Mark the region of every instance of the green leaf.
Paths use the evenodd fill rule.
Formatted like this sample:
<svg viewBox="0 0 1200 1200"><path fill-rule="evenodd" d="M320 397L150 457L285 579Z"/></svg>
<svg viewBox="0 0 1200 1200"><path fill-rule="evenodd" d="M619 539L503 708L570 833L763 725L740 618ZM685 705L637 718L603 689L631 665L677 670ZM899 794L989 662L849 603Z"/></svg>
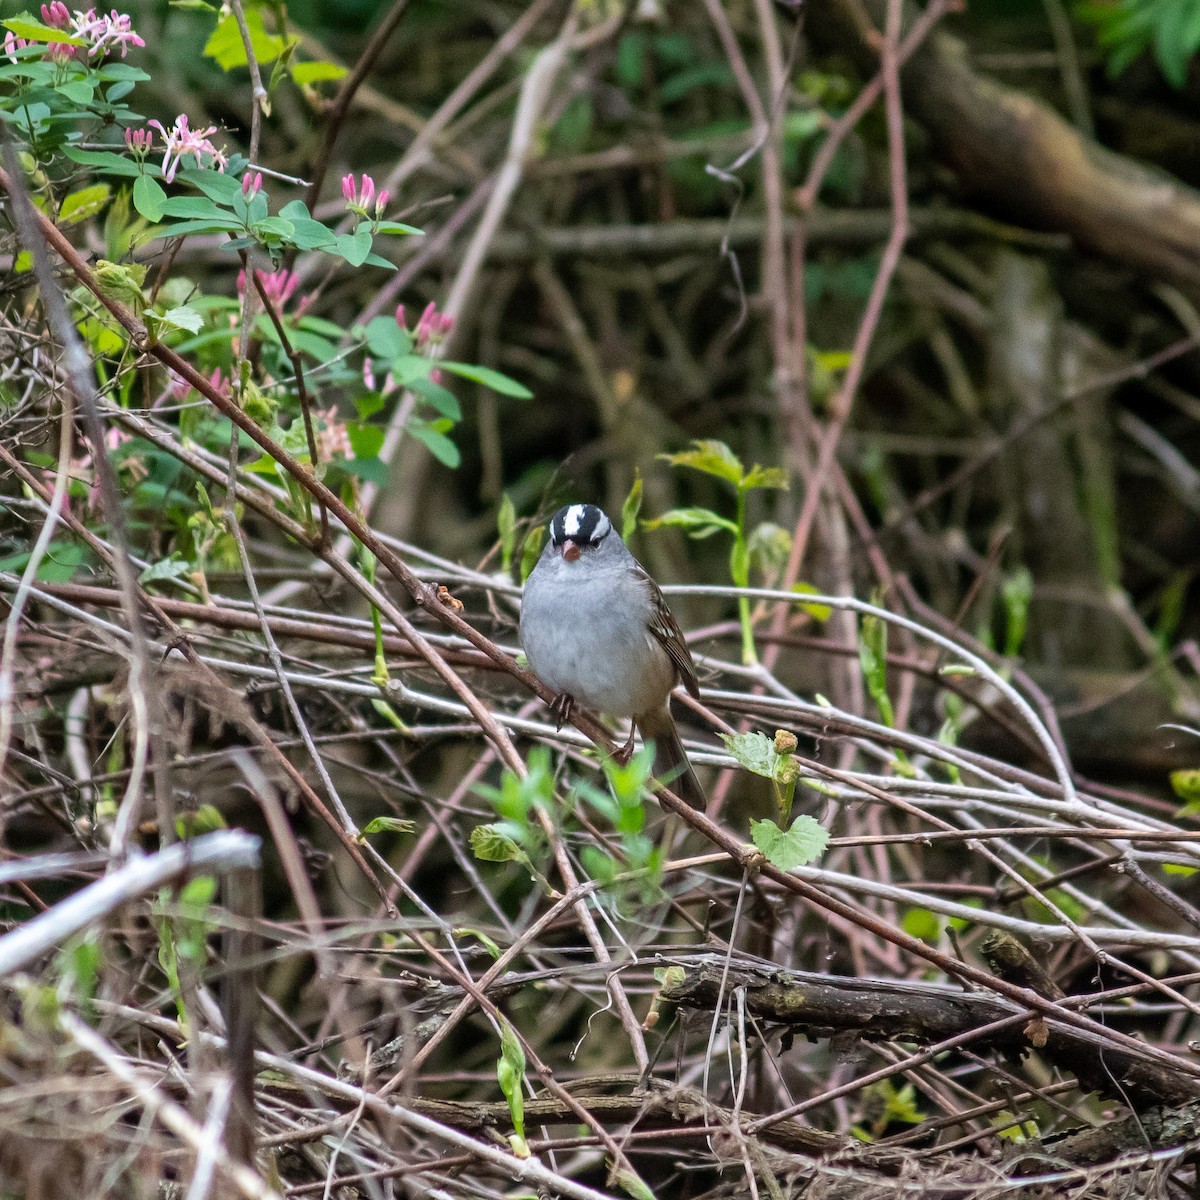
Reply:
<svg viewBox="0 0 1200 1200"><path fill-rule="evenodd" d="M28 16L23 15L4 20L0 24L5 28L12 31L15 36L29 41L43 43L57 43L75 46L87 46L85 39L67 33L64 29L53 28L40 23Z"/></svg>
<svg viewBox="0 0 1200 1200"><path fill-rule="evenodd" d="M656 1200L654 1193L635 1171L630 1168L619 1168L615 1174L615 1182L624 1192L635 1200Z"/></svg>
<svg viewBox="0 0 1200 1200"><path fill-rule="evenodd" d="M774 467L763 467L756 464L742 479L739 484L739 488L744 491L756 488L765 489L778 489L787 490L789 486L787 475L783 469Z"/></svg>
<svg viewBox="0 0 1200 1200"><path fill-rule="evenodd" d="M673 466L686 466L723 479L737 486L743 478L745 471L741 462L727 445L719 440L693 440L691 449L673 454L658 455L659 459Z"/></svg>
<svg viewBox="0 0 1200 1200"><path fill-rule="evenodd" d="M336 235L331 246L322 247L327 252L341 257L352 266L357 267L362 265L370 253L372 245L372 237L368 228L362 226L355 233Z"/></svg>
<svg viewBox="0 0 1200 1200"><path fill-rule="evenodd" d="M204 55L214 59L223 70L228 71L234 68L248 65L245 45L235 17L231 12L220 21L209 38L203 50ZM260 65L270 63L290 45L295 44L296 39L287 39L265 32L261 10L247 6L246 19L252 50Z"/></svg>
<svg viewBox="0 0 1200 1200"><path fill-rule="evenodd" d="M409 384L411 390L425 402L434 408L440 415L456 423L462 419L462 410L457 397L448 389L425 376L412 380Z"/></svg>
<svg viewBox="0 0 1200 1200"><path fill-rule="evenodd" d="M639 470L629 492L622 505L622 538L627 542L636 530L638 517L642 503L643 487L642 477Z"/></svg>
<svg viewBox="0 0 1200 1200"><path fill-rule="evenodd" d="M409 421L406 429L411 435L427 447L437 460L449 468L456 469L461 463L461 454L457 446L441 432L431 425L414 418Z"/></svg>
<svg viewBox="0 0 1200 1200"><path fill-rule="evenodd" d="M390 479L390 466L377 457L357 457L338 464L339 469L348 474L379 487L386 487Z"/></svg>
<svg viewBox="0 0 1200 1200"><path fill-rule="evenodd" d="M175 823L176 833L181 840L188 840L227 828L225 820L219 809L210 804L201 804L193 812L183 812L177 815Z"/></svg>
<svg viewBox="0 0 1200 1200"><path fill-rule="evenodd" d="M293 216L286 214L286 207L279 215L291 223L292 229L290 236L300 250L330 250L336 245L336 235L321 223L307 216Z"/></svg>
<svg viewBox="0 0 1200 1200"><path fill-rule="evenodd" d="M720 735L728 751L746 769L756 774L769 778L773 777L778 756L775 750L773 741L760 731L732 735L726 734Z"/></svg>
<svg viewBox="0 0 1200 1200"><path fill-rule="evenodd" d="M801 815L795 819L787 831L781 830L772 820L751 820L751 836L754 844L774 866L786 872L820 858L828 845L829 833L818 821L808 815Z"/></svg>
<svg viewBox="0 0 1200 1200"><path fill-rule="evenodd" d="M155 228L152 235L155 239L180 237L203 233L235 232L241 228L241 223L232 218L211 218L206 220L196 219L179 221Z"/></svg>
<svg viewBox="0 0 1200 1200"><path fill-rule="evenodd" d="M887 625L879 617L869 614L863 616L860 621L859 648L860 663L868 689L880 712L884 724L891 726L893 718L891 702L887 691L886 670Z"/></svg>
<svg viewBox="0 0 1200 1200"><path fill-rule="evenodd" d="M85 80L71 80L59 85L56 89L61 95L73 103L82 106L90 104L93 100L95 95L95 88L91 83Z"/></svg>
<svg viewBox="0 0 1200 1200"><path fill-rule="evenodd" d="M401 328L392 317L381 316L374 318L363 331L370 354L375 358L391 362L407 353L411 347L411 335Z"/></svg>
<svg viewBox="0 0 1200 1200"><path fill-rule="evenodd" d="M1174 770L1170 772L1169 781L1176 796L1185 802L1175 815L1182 817L1200 814L1200 768Z"/></svg>
<svg viewBox="0 0 1200 1200"><path fill-rule="evenodd" d="M1033 578L1028 569L1022 566L1007 576L1003 583L1002 594L1006 614L1005 657L1014 657L1019 654L1026 635L1029 606L1033 592Z"/></svg>
<svg viewBox="0 0 1200 1200"><path fill-rule="evenodd" d="M241 222L233 218L209 198L198 196L173 196L166 199L163 205L163 215L193 220L206 220L213 219L228 224L234 228L241 228Z"/></svg>
<svg viewBox="0 0 1200 1200"><path fill-rule="evenodd" d="M392 221L379 221L375 226L375 233L394 236L402 235L423 236L424 230L404 223Z"/></svg>
<svg viewBox="0 0 1200 1200"><path fill-rule="evenodd" d="M927 909L916 907L908 907L902 916L902 929L911 936L927 942L937 942L941 935L943 927L943 918Z"/></svg>
<svg viewBox="0 0 1200 1200"><path fill-rule="evenodd" d="M142 173L142 166L119 154L107 151L93 151L80 149L72 146L63 146L62 153L68 158L80 164L96 167L105 173L138 178Z"/></svg>
<svg viewBox="0 0 1200 1200"><path fill-rule="evenodd" d="M132 194L134 206L139 214L151 222L159 222L165 214L168 198L166 193L159 183L149 175L143 174L135 178Z"/></svg>
<svg viewBox="0 0 1200 1200"><path fill-rule="evenodd" d="M240 180L231 174L211 169L189 168L180 171L178 177L197 189L211 200L220 205L229 208L243 199Z"/></svg>
<svg viewBox="0 0 1200 1200"><path fill-rule="evenodd" d="M506 574L510 574L515 543L515 533L516 517L514 504L508 493L503 492L497 516L497 526L500 539L502 568Z"/></svg>
<svg viewBox="0 0 1200 1200"><path fill-rule="evenodd" d="M59 209L58 218L60 224L74 224L93 216L103 208L110 198L111 190L107 184L96 184L71 193L65 197Z"/></svg>
<svg viewBox="0 0 1200 1200"><path fill-rule="evenodd" d="M833 610L830 606L816 603L797 602L797 606L819 621L824 622L828 620L832 614ZM790 588L793 592L806 595L820 594L818 589L813 585L803 582L797 582Z"/></svg>
<svg viewBox="0 0 1200 1200"><path fill-rule="evenodd" d="M531 531L525 540L522 550L520 569L520 576L522 584L526 581L530 573L538 561L546 535L546 526L541 526Z"/></svg>
<svg viewBox="0 0 1200 1200"><path fill-rule="evenodd" d="M497 1079L508 1102L514 1130L518 1138L524 1141L524 1123L523 1090L526 1066L525 1052L510 1024L501 1016L499 1020L501 1035L501 1056L497 1065ZM524 1156L529 1156L527 1148Z"/></svg>
<svg viewBox="0 0 1200 1200"><path fill-rule="evenodd" d="M513 839L503 832L494 824L486 824L471 830L470 841L473 854L482 861L495 862L513 861L528 864L528 855Z"/></svg>
<svg viewBox="0 0 1200 1200"><path fill-rule="evenodd" d="M363 835L369 835L386 832L409 834L415 832L416 826L414 821L388 816L380 816L370 820L363 830Z"/></svg>
<svg viewBox="0 0 1200 1200"><path fill-rule="evenodd" d="M534 395L528 388L500 372L487 367L456 362L447 361L437 364L443 369L458 376L474 381L495 391L500 394L519 399L530 399Z"/></svg>
<svg viewBox="0 0 1200 1200"><path fill-rule="evenodd" d="M721 530L725 530L737 536L738 530L735 523L707 509L701 508L673 509L657 518L644 522L646 528L653 529L665 526L689 529L689 536L697 540L709 537Z"/></svg>
<svg viewBox="0 0 1200 1200"><path fill-rule="evenodd" d="M434 367L432 360L417 354L404 353L390 363L390 370L397 385L401 387L408 387L423 379L427 379Z"/></svg>
<svg viewBox="0 0 1200 1200"><path fill-rule="evenodd" d="M360 422L347 422L346 426L349 442L356 458L367 459L377 457L383 445L386 435L384 430L377 426Z"/></svg>
<svg viewBox="0 0 1200 1200"><path fill-rule="evenodd" d="M178 306L156 314L162 323L194 334L199 332L205 322L203 316L188 306Z"/></svg>
<svg viewBox="0 0 1200 1200"><path fill-rule="evenodd" d="M193 568L191 564L172 554L170 557L151 564L138 576L138 582L143 585L155 582L176 580L190 573Z"/></svg>
<svg viewBox="0 0 1200 1200"><path fill-rule="evenodd" d="M314 61L294 64L291 70L292 77L297 84L302 86L322 82L337 81L348 75L348 69L336 63L321 61Z"/></svg>

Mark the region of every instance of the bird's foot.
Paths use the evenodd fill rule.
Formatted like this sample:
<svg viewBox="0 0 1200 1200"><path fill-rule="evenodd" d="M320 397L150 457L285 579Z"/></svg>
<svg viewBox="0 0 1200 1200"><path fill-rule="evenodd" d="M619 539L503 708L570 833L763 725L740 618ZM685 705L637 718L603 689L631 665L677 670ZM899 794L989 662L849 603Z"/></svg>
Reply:
<svg viewBox="0 0 1200 1200"><path fill-rule="evenodd" d="M628 738L624 744L617 748L612 757L617 764L623 767L627 765L633 755L635 736L635 725L631 723L630 730Z"/></svg>
<svg viewBox="0 0 1200 1200"><path fill-rule="evenodd" d="M574 697L564 692L556 695L554 699L549 703L548 707L556 722L556 729L560 729L569 720L575 704Z"/></svg>

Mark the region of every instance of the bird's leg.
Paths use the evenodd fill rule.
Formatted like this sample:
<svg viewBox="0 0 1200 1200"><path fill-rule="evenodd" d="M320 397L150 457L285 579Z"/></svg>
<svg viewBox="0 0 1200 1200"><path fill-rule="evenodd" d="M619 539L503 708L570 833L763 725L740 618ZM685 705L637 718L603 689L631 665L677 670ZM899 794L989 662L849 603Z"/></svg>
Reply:
<svg viewBox="0 0 1200 1200"><path fill-rule="evenodd" d="M623 767L627 765L633 753L636 728L635 724L631 722L629 735L627 740L622 746L618 747L613 756L614 761Z"/></svg>
<svg viewBox="0 0 1200 1200"><path fill-rule="evenodd" d="M575 703L574 698L568 693L564 692L556 695L548 706L551 713L555 718L557 730L561 730L562 726L569 720Z"/></svg>

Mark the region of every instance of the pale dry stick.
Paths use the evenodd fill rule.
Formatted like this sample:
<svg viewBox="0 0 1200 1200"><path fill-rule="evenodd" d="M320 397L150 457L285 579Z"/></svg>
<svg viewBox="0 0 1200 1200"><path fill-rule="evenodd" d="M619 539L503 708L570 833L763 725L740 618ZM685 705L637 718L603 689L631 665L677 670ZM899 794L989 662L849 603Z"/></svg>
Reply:
<svg viewBox="0 0 1200 1200"><path fill-rule="evenodd" d="M8 778L5 769L12 735L16 697L14 686L17 644L31 585L36 579L43 560L59 523L59 519L67 498L67 487L73 444L73 418L72 389L68 387L60 391L59 447L52 489L45 516L6 616L2 650L0 650L0 781Z"/></svg>
<svg viewBox="0 0 1200 1200"><path fill-rule="evenodd" d="M222 1137L229 1110L233 1088L231 1079L223 1074L215 1082L207 1102L207 1115L201 1131L202 1142L199 1147L186 1200L207 1200L218 1155L223 1150Z"/></svg>
<svg viewBox="0 0 1200 1200"><path fill-rule="evenodd" d="M46 316L56 340L62 348L68 384L84 420L103 507L115 545L112 559L131 635L131 653L128 688L133 729L133 768L110 834L110 848L115 857L124 854L143 807L142 783L147 763L151 770L161 837L168 842L174 839L173 814L167 765L156 739L163 723L155 672L147 656L145 634L137 599L137 586L130 560L122 500L114 468L108 458L93 375L93 364L71 319L46 251L50 229L61 239L61 233L33 206L7 125L0 121L4 166L2 182L20 238L32 258L34 274Z"/></svg>
<svg viewBox="0 0 1200 1200"><path fill-rule="evenodd" d="M144 1109L194 1151L205 1153L222 1176L249 1200L282 1200L280 1194L263 1181L257 1172L231 1158L220 1144L214 1145L206 1135L206 1128L199 1125L182 1106L162 1094L157 1084L132 1067L119 1051L73 1014L64 1010L58 1014L58 1026L75 1044L98 1060L115 1078L130 1088Z"/></svg>
<svg viewBox="0 0 1200 1200"><path fill-rule="evenodd" d="M167 884L205 870L228 870L259 867L261 839L240 831L222 831L201 836L185 844L176 843L151 855L131 858L108 874L0 937L0 979L27 968L62 942L108 916L119 907Z"/></svg>

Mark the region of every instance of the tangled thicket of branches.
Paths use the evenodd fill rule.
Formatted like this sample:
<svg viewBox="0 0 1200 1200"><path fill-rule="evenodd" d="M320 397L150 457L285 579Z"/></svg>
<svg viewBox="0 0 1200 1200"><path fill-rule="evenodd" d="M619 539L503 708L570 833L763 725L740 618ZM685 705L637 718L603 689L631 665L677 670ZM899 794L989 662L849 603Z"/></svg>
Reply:
<svg viewBox="0 0 1200 1200"><path fill-rule="evenodd" d="M947 1L850 0L439 5L395 0L362 39L345 29L289 31L275 6L233 2L227 15L131 10L132 27L51 7L13 27L5 58L0 403L0 887L0 1196L934 1196L1191 1195L1200 1136L1200 928L1195 738L1197 473L1200 195L1146 167L1129 115L1160 83L1102 84L1057 0L1045 25L950 24ZM701 699L676 701L711 802L702 814L607 757L613 731L584 711L558 729L515 644L519 593L548 512L568 498L602 502L658 579L705 581L665 588L700 668ZM187 90L193 122L158 126L175 165L126 104L152 111Z"/></svg>

